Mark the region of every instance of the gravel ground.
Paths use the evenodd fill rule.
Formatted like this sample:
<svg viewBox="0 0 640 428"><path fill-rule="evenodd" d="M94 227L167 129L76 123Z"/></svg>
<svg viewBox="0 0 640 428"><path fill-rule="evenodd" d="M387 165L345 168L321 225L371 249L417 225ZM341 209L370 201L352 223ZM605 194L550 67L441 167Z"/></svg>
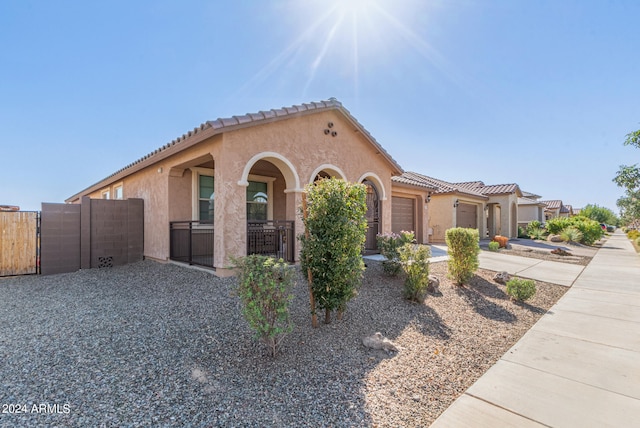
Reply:
<svg viewBox="0 0 640 428"><path fill-rule="evenodd" d="M369 261L360 294L350 302L342 320L311 329L307 286L300 274L291 311L296 328L284 341L281 353L273 360L262 345L256 342L241 315L238 297L233 295L234 278L218 279L209 273L173 265L146 261L128 266L41 277L29 276L0 279L0 406L0 426L223 426L398 427L427 426L508 350L565 291L564 287L538 282L538 293L527 305L509 302L503 287L492 281L493 272L480 270L469 286L455 289L445 277L446 263L433 263L430 270L441 278L441 295L428 296L424 304L410 303L402 298L402 279L384 277L379 263ZM400 353L390 355L362 347L361 338L378 330L401 347Z"/></svg>

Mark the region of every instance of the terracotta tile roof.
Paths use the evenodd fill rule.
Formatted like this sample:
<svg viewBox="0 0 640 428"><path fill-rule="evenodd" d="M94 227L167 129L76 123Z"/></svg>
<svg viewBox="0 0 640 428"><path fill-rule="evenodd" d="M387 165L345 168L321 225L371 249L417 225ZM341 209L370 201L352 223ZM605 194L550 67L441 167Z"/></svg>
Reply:
<svg viewBox="0 0 640 428"><path fill-rule="evenodd" d="M392 177L392 181L394 182L419 186L434 188L436 194L459 193L481 198L486 199L488 198L484 195L471 189L455 185L442 180L437 179L413 172L405 172L401 175Z"/></svg>
<svg viewBox="0 0 640 428"><path fill-rule="evenodd" d="M539 201L542 203L546 205L548 210L562 209L563 205L561 200L547 200L545 201Z"/></svg>
<svg viewBox="0 0 640 428"><path fill-rule="evenodd" d="M485 195L495 195L516 193L519 196L523 195L518 185L514 183L508 184L490 185L486 185L481 181L474 181L472 182L453 183L455 184L453 185L467 188L472 189Z"/></svg>
<svg viewBox="0 0 640 428"><path fill-rule="evenodd" d="M403 169L364 127L335 97L328 100L308 103L242 115L208 121L195 128L122 168L91 186L67 199L67 202L72 200L89 191L107 184L110 180L117 176L123 177L144 167L152 164L189 147L203 139L225 132L246 127L312 113L318 111L338 110L366 137L397 171L397 173L402 173Z"/></svg>
<svg viewBox="0 0 640 428"><path fill-rule="evenodd" d="M486 185L481 181L472 181L470 182L463 182L455 183L455 185L462 187L473 189L484 187Z"/></svg>

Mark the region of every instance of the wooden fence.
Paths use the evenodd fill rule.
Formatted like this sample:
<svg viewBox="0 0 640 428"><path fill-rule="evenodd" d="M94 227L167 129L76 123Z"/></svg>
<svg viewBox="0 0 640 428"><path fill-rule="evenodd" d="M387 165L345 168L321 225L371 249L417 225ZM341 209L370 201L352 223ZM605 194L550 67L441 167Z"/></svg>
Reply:
<svg viewBox="0 0 640 428"><path fill-rule="evenodd" d="M0 276L5 276L31 274L38 274L39 224L39 212L19 212L0 212Z"/></svg>

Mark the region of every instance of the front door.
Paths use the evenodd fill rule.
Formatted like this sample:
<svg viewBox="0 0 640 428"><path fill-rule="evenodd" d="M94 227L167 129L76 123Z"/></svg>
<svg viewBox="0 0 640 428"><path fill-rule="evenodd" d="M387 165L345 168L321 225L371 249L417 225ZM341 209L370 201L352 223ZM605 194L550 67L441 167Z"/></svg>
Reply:
<svg viewBox="0 0 640 428"><path fill-rule="evenodd" d="M378 192L375 186L372 182L366 180L362 183L366 186L367 193L366 200L367 208L366 217L368 226L367 231L365 245L365 252L373 252L377 251L377 235L379 232L379 216L380 208Z"/></svg>

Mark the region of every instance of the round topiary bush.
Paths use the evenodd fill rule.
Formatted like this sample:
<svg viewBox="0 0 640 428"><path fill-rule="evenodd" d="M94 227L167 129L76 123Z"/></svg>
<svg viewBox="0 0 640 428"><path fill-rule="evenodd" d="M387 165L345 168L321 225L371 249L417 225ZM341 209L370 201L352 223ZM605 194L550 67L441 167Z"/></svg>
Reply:
<svg viewBox="0 0 640 428"><path fill-rule="evenodd" d="M535 295L536 291L535 281L531 280L524 279L518 278L513 278L506 282L506 293L514 300L520 301L524 301L529 299Z"/></svg>

